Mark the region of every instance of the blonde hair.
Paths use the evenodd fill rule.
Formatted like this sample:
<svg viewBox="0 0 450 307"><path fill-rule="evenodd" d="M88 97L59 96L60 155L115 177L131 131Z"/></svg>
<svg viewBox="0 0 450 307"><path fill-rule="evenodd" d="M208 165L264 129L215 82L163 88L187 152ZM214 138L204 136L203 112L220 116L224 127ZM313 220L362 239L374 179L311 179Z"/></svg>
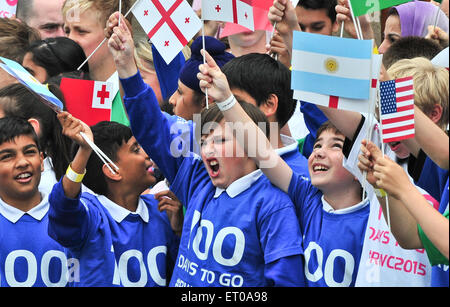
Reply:
<svg viewBox="0 0 450 307"><path fill-rule="evenodd" d="M387 73L391 79L396 79L411 76L413 76L415 105L421 109L426 115L430 115L435 105L440 105L442 108L442 116L436 124L444 130L445 130L449 121L449 72L443 67L434 66L431 61L423 57L418 57L411 59L405 59L395 62L387 71Z"/></svg>
<svg viewBox="0 0 450 307"><path fill-rule="evenodd" d="M65 19L68 13L72 13L72 10L78 9L78 14L84 12L88 9L95 9L98 14L99 23L104 27L106 24L106 22L111 15L119 9L119 0L66 0L63 5L62 12ZM125 15L131 7L131 0L122 0L122 14ZM131 22L131 14L126 18Z"/></svg>

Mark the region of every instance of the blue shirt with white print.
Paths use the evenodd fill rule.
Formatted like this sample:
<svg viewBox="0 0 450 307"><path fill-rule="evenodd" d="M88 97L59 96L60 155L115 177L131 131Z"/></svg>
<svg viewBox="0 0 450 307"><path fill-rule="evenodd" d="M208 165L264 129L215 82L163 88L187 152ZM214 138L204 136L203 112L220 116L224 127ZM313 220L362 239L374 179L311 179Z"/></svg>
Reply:
<svg viewBox="0 0 450 307"><path fill-rule="evenodd" d="M258 170L236 181L237 189L230 188L218 195L199 156L191 152L179 154L180 142L187 142L174 133L170 121L160 110L153 92L143 81L139 73L121 81L125 92L124 100L133 133L140 144L158 166L171 185L171 189L183 204L187 207L179 251L170 285L175 286L303 286L304 282L301 237L293 205L288 196L272 185Z"/></svg>
<svg viewBox="0 0 450 307"><path fill-rule="evenodd" d="M0 287L62 287L66 286L77 278L78 263L77 259L69 257L66 249L48 235L47 229L49 221L48 210L49 209L48 198L43 196L41 203L27 212L24 212L0 200Z"/></svg>
<svg viewBox="0 0 450 307"><path fill-rule="evenodd" d="M49 197L50 208L49 215L49 235L61 244L69 249L71 254L79 260L79 280L71 285L84 287L93 286L131 286L136 287L167 286L177 252L179 239L172 230L169 221L165 212L160 212L157 208L158 204L153 195L145 195L140 197L136 213L132 213L107 199L103 196L96 196L86 192L74 199L66 197L63 188L61 180L54 187Z"/></svg>

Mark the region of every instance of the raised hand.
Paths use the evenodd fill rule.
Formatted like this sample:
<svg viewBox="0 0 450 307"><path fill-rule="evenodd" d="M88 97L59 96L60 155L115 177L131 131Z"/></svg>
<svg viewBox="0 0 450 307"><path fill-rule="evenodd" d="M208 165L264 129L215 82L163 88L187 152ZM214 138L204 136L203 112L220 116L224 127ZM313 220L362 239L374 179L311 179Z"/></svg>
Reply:
<svg viewBox="0 0 450 307"><path fill-rule="evenodd" d="M199 72L196 77L200 80L199 86L204 93L208 88L208 95L217 102L222 102L229 98L232 94L226 77L214 60L206 50L202 50L202 55L205 55L206 60L206 64L201 64L199 67Z"/></svg>
<svg viewBox="0 0 450 307"><path fill-rule="evenodd" d="M116 67L119 74L119 77L124 79L132 76L137 73L137 68L134 57L134 44L131 32L125 22L121 22L120 26L118 25L113 27L113 33L110 38L108 42L108 46L111 53L113 55ZM114 13L110 18L111 22L111 26L115 24L115 22L118 13Z"/></svg>
<svg viewBox="0 0 450 307"><path fill-rule="evenodd" d="M80 132L85 133L87 137L91 140L93 140L93 135L91 130L89 126L80 120L74 117L68 112L62 112L57 115L58 120L59 120L62 126L62 133L71 139L75 142L81 146L79 147L90 150L91 148L89 145L81 135Z"/></svg>
<svg viewBox="0 0 450 307"><path fill-rule="evenodd" d="M158 193L154 195L155 199L159 201L158 205L158 209L160 212L165 211L169 218L172 230L178 235L181 236L184 218L183 214L182 205L181 203L172 191L167 190Z"/></svg>

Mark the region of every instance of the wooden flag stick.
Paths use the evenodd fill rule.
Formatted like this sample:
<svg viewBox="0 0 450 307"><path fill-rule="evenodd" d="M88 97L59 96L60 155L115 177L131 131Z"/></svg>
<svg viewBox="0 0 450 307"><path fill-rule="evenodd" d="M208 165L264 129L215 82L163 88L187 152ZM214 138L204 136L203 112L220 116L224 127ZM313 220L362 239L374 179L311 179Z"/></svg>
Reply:
<svg viewBox="0 0 450 307"><path fill-rule="evenodd" d="M106 36L103 40L95 49L86 59L77 69L78 70L80 70L89 60L98 50L107 40ZM126 18L129 14L140 1L141 0L137 0L128 11L124 16ZM120 15L119 17L119 26L120 24ZM120 1L119 6L121 6L121 2ZM119 9L121 9L120 7Z"/></svg>

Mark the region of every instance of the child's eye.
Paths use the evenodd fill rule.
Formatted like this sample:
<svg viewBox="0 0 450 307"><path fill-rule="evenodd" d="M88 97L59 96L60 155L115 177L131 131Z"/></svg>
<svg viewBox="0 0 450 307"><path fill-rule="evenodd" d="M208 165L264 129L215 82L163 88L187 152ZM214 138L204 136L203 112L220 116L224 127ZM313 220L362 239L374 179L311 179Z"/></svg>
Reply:
<svg viewBox="0 0 450 307"><path fill-rule="evenodd" d="M333 147L336 147L342 149L343 147L341 143L335 143L334 142Z"/></svg>
<svg viewBox="0 0 450 307"><path fill-rule="evenodd" d="M318 149L322 147L322 145L318 143L316 143L315 145L314 143L313 149Z"/></svg>
<svg viewBox="0 0 450 307"><path fill-rule="evenodd" d="M0 155L0 161L4 161L12 157L12 154L2 154L4 155Z"/></svg>
<svg viewBox="0 0 450 307"><path fill-rule="evenodd" d="M34 155L38 152L37 151L36 149L31 149L27 150L23 153L26 155Z"/></svg>

